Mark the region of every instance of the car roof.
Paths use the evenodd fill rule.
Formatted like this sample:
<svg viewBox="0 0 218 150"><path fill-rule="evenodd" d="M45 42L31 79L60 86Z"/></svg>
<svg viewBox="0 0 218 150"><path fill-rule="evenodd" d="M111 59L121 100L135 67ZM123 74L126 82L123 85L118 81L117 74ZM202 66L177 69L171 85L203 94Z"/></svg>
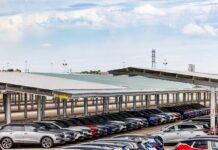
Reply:
<svg viewBox="0 0 218 150"><path fill-rule="evenodd" d="M180 126L181 124L184 125L197 125L208 124L205 122L199 122L201 121L197 122L187 122L189 121L185 122L179 123Z"/></svg>
<svg viewBox="0 0 218 150"><path fill-rule="evenodd" d="M33 123L9 123L11 124L6 124L9 125L15 126L24 125L36 125ZM6 126L6 125L5 124L5 126Z"/></svg>
<svg viewBox="0 0 218 150"><path fill-rule="evenodd" d="M137 144L142 142L135 141L124 139L99 139L101 140L97 140L97 142L104 141L116 141L127 142L136 143Z"/></svg>
<svg viewBox="0 0 218 150"><path fill-rule="evenodd" d="M95 149L93 148L98 149L101 150L99 149L106 150L113 150L113 148L111 148L104 146L94 146L86 145L88 146L84 145L79 145L77 146L67 147L67 149L74 148L79 148L77 149L82 148L86 148Z"/></svg>
<svg viewBox="0 0 218 150"><path fill-rule="evenodd" d="M202 137L198 136L200 137L195 137L191 138L181 141L181 144L183 142L190 141L203 140L216 141L218 141L218 136L214 137L206 136Z"/></svg>
<svg viewBox="0 0 218 150"><path fill-rule="evenodd" d="M101 142L96 142L92 143L84 143L81 145L90 145L94 144L98 145L96 144L103 145L114 146L121 147L125 147L125 145L124 144L120 144L116 143L117 144L113 143Z"/></svg>

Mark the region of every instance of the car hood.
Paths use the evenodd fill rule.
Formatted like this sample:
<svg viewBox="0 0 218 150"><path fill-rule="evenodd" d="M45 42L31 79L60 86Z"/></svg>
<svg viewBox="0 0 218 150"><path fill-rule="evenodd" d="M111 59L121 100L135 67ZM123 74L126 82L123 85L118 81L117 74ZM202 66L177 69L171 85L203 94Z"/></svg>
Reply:
<svg viewBox="0 0 218 150"><path fill-rule="evenodd" d="M86 129L90 130L90 128L89 127L81 126L72 126L68 128L71 129L76 129L80 130L78 129L83 130L83 129L88 130Z"/></svg>

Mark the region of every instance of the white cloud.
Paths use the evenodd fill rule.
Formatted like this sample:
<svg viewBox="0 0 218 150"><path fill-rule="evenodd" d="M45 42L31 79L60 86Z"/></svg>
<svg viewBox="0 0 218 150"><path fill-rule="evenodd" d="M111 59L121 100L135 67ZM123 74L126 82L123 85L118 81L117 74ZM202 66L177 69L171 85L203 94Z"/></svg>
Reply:
<svg viewBox="0 0 218 150"><path fill-rule="evenodd" d="M13 15L15 16L6 16L0 17L0 38L2 42L4 42L8 40L9 38L10 40L11 41L19 41L22 36L22 27L23 21L22 17L18 15Z"/></svg>
<svg viewBox="0 0 218 150"><path fill-rule="evenodd" d="M209 25L204 25L202 26L192 23L188 24L183 28L183 33L189 35L204 35L215 36L217 35L216 30L215 28Z"/></svg>
<svg viewBox="0 0 218 150"><path fill-rule="evenodd" d="M53 45L50 43L43 43L39 46L41 47L48 48L46 47L51 47Z"/></svg>
<svg viewBox="0 0 218 150"><path fill-rule="evenodd" d="M166 14L166 12L160 8L157 8L149 4L144 5L140 6L139 6L134 9L134 11L135 13L149 18L154 17L158 17L167 15Z"/></svg>

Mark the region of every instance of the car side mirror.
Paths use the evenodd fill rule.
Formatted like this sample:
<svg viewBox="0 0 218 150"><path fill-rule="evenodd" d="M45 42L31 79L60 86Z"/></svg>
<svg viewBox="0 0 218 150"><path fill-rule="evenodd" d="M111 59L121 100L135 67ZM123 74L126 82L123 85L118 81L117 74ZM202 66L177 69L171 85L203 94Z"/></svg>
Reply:
<svg viewBox="0 0 218 150"><path fill-rule="evenodd" d="M166 129L162 131L166 132L170 132L172 130L168 129Z"/></svg>
<svg viewBox="0 0 218 150"><path fill-rule="evenodd" d="M34 132L38 132L38 129L33 129Z"/></svg>

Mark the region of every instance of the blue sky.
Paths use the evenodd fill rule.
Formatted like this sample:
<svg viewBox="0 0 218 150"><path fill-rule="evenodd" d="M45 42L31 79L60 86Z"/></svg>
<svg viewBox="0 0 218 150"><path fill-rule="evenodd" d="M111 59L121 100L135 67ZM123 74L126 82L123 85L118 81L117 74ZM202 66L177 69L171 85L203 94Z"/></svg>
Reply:
<svg viewBox="0 0 218 150"><path fill-rule="evenodd" d="M30 71L43 72L63 72L70 69L74 72L93 69L109 70L125 66L146 67L151 67L151 49L155 48L157 53L157 68L164 68L163 62L166 58L168 62L167 69L187 70L188 64L192 63L196 65L196 70L202 72L207 72L218 73L218 69L215 67L218 62L218 0L124 0L0 0L0 65L0 69L7 68L16 68L25 69L25 60ZM65 60L69 65L64 68L62 64Z"/></svg>

